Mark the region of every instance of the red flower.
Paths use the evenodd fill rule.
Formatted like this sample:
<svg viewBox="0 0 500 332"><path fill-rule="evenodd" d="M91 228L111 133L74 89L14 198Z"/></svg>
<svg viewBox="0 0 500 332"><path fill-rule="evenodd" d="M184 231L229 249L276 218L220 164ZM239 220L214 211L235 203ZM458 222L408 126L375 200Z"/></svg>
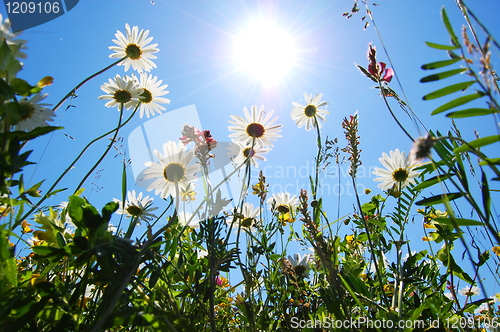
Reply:
<svg viewBox="0 0 500 332"><path fill-rule="evenodd" d="M382 62L376 62L376 49L369 43L368 57L369 63L368 67L368 71L377 81L381 81L390 82L394 74L393 69L389 68L386 69L386 63Z"/></svg>

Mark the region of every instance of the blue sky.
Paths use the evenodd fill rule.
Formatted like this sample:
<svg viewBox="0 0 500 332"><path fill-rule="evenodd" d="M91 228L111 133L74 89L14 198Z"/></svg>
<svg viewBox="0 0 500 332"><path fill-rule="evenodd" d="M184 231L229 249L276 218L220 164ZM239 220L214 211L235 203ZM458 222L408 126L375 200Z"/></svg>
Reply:
<svg viewBox="0 0 500 332"><path fill-rule="evenodd" d="M348 20L341 15L352 8L352 1L251 1L87 0L81 2L70 12L52 21L23 32L22 38L28 40L28 56L20 76L33 84L46 75L54 76L54 84L46 89L49 103L55 104L73 87L86 77L112 63L110 47L117 29L124 32L126 23L149 31L159 49L156 67L151 73L168 85L170 104L166 106L168 112L194 104L203 129L210 129L216 140L227 142L229 114L243 115L243 107L264 105L267 112L273 109L283 127L282 136L259 169L265 169L271 186L295 188L294 194L308 183L305 169L313 166L315 153L315 133L296 127L290 116L293 101L301 101L304 92L315 94L322 92L330 113L322 131L323 138L339 138L340 146L345 144L341 120L358 110L360 121L359 130L364 172L358 183L378 193L371 168L380 166L378 159L383 153L398 148L408 152L412 144L396 125L371 82L358 71L354 63L367 67L366 50L371 41L377 48L379 61L389 62L373 25L363 30L362 11ZM445 100L423 102L421 97L443 85L418 83L427 73L419 68L423 64L444 59L444 52L427 48L424 41L448 44L448 36L440 18L440 8L445 6L457 33L464 22L453 0L381 0L378 7L371 6L377 26L411 107L429 129L448 130L450 122L442 115L430 117L430 112ZM77 92L78 96L66 112L64 105L59 109L54 124L66 128L28 145L34 152L31 159L40 165L29 167L26 179L33 184L47 177L45 189L68 165L88 141L114 127L118 116L116 109L108 109L97 97L103 94L99 86L116 74L125 75L123 67L115 67L87 84ZM278 84L266 87L246 72L240 70L233 51L235 40L252 22L261 20L271 21L290 36L297 51L296 64L290 68ZM86 183L86 196L98 208L115 197L120 197L121 158L113 149L109 157ZM91 148L58 187L68 187L66 198L102 152L109 140L105 140ZM500 30L496 13L500 12L500 2L496 0L470 1L466 2L495 36ZM457 121L465 137L472 138L474 128L485 136L495 128L495 124L485 128L483 119ZM341 215L351 212L354 197L348 193L347 164L341 177L342 190ZM148 119L136 117L120 134L124 139L121 152L126 153L130 133ZM419 136L406 115L393 103L397 115L412 135ZM164 131L153 132L158 140L182 136L167 125ZM337 195L327 194L326 203L329 211L337 211ZM338 178L327 177L322 179L325 187L336 185ZM394 79L390 86L405 97ZM130 181L129 189L141 190ZM0 12L5 16L5 7Z"/></svg>

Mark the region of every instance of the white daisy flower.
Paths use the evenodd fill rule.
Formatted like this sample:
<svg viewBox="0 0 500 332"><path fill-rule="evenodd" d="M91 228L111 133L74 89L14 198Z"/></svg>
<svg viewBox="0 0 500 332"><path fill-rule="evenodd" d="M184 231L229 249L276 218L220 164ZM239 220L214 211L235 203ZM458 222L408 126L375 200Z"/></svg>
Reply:
<svg viewBox="0 0 500 332"><path fill-rule="evenodd" d="M50 104L40 103L43 100L49 95L38 93L28 98L30 99L24 98L20 99L19 102L22 111L22 115L20 120L16 126L15 124L15 130L20 131L30 131L37 127L49 126L46 121L52 121L55 116L54 112L45 106L50 106Z"/></svg>
<svg viewBox="0 0 500 332"><path fill-rule="evenodd" d="M151 74L141 73L138 79L133 73L132 76L133 78L138 81L138 87L143 89L143 92L141 93L140 116L141 119L145 113L147 118L155 115L155 113L161 114L166 109L159 104L166 104L170 103L170 100L161 96L169 93L169 91L164 91L168 85L159 86L162 84L162 80L157 80L159 79Z"/></svg>
<svg viewBox="0 0 500 332"><path fill-rule="evenodd" d="M117 74L114 79L109 79L108 83L104 83L104 85L101 85L101 90L108 94L100 96L99 95L98 99L105 100L110 100L104 105L107 107L113 107L117 106L119 108L123 104L125 109L130 109L136 107L140 101L141 95L143 93L143 89L139 88L137 79L134 77L130 77L126 76L122 78L121 76Z"/></svg>
<svg viewBox="0 0 500 332"><path fill-rule="evenodd" d="M258 207L254 207L252 203L245 202L242 207L241 212L239 207L236 208L232 218L226 220L226 223L230 226L237 229L241 226L241 230L242 229L248 232L254 232L259 222L261 222L257 220L262 210Z"/></svg>
<svg viewBox="0 0 500 332"><path fill-rule="evenodd" d="M93 284L87 284L85 290L84 298L91 298L95 292L95 290L96 286Z"/></svg>
<svg viewBox="0 0 500 332"><path fill-rule="evenodd" d="M145 71L149 72L152 68L156 68L156 64L150 59L156 59L157 57L152 54L160 51L155 47L159 44L148 44L152 41L153 37L148 38L149 30L142 30L139 32L137 25L131 29L128 23L126 26L126 37L121 31L117 31L115 35L116 39L112 41L119 46L110 46L109 49L115 52L108 57L113 58L121 58L128 56L125 60L119 63L119 65L125 65L125 71L129 70L130 66L139 73Z"/></svg>
<svg viewBox="0 0 500 332"><path fill-rule="evenodd" d="M245 106L244 111L245 118L235 115L229 116L234 120L228 122L234 125L232 126L228 126L229 131L234 132L228 136L233 137L235 141L240 142L243 144L253 144L264 147L273 146L273 144L269 141L274 140L282 136L279 133L281 130L282 125L278 125L274 124L279 117L271 118L274 112L271 111L265 116L263 105L258 112L257 110L257 106L253 105L251 109L251 114Z"/></svg>
<svg viewBox="0 0 500 332"><path fill-rule="evenodd" d="M112 233L116 233L118 229L118 227L113 225L112 223L109 223L107 229L107 231Z"/></svg>
<svg viewBox="0 0 500 332"><path fill-rule="evenodd" d="M149 222L158 217L152 212L158 209L158 207L152 207L153 201L154 199L147 196L143 198L143 193L141 192L137 196L135 190L127 192L127 198L124 205L121 200L114 198L113 201L119 203L119 207L116 212L117 214L126 215L127 218L134 217L139 221L144 221Z"/></svg>
<svg viewBox="0 0 500 332"><path fill-rule="evenodd" d="M445 291L444 296L448 298L449 300L454 301L454 298L452 293L450 292L446 292Z"/></svg>
<svg viewBox="0 0 500 332"><path fill-rule="evenodd" d="M386 169L375 167L373 174L380 177L373 179L376 181L383 182L377 186L383 190L388 190L394 187L399 191L403 190L408 185L415 182L414 178L418 176L419 172L413 170L415 164L406 156L405 152L400 152L398 148L394 151L390 151L390 156L383 152L383 158L379 158L380 161Z"/></svg>
<svg viewBox="0 0 500 332"><path fill-rule="evenodd" d="M200 227L200 220L195 220L193 214L188 212L179 212L177 216L178 218L178 222L182 227L186 227L186 226L191 228L196 229Z"/></svg>
<svg viewBox="0 0 500 332"><path fill-rule="evenodd" d="M163 154L154 149L154 153L160 163L152 162L146 162L144 165L148 168L144 170L144 180L155 179L155 181L148 186L147 191L155 190L155 194L165 198L171 196L175 197L183 191L186 191L191 182L196 179L195 175L200 169L200 164L195 164L189 165L192 161L194 157L194 149L188 151L181 141L177 143L170 141L163 145Z"/></svg>
<svg viewBox="0 0 500 332"><path fill-rule="evenodd" d="M274 195L267 200L268 207L271 211L276 212L283 214L295 212L299 205L299 201L295 195L291 196L289 192L281 192Z"/></svg>
<svg viewBox="0 0 500 332"><path fill-rule="evenodd" d="M310 263L309 263L312 258L312 254L307 253L302 256L298 253L297 253L293 255L295 256L294 257L288 256L288 260L291 264L297 276L305 276L310 269Z"/></svg>
<svg viewBox="0 0 500 332"><path fill-rule="evenodd" d="M304 106L297 102L292 103L294 107L291 113L292 120L296 122L296 126L300 128L305 125L305 129L308 131L316 127L316 117L319 128L321 128L321 121L326 122L326 115L330 114L324 107L328 105L328 103L322 100L321 102L322 94L318 94L313 97L312 93L311 96L304 91L304 98L307 105Z"/></svg>
<svg viewBox="0 0 500 332"><path fill-rule="evenodd" d="M489 312L490 308L489 304L487 303L482 303L479 307L474 310L474 313L477 314L481 314L485 312Z"/></svg>
<svg viewBox="0 0 500 332"><path fill-rule="evenodd" d="M201 259L208 256L208 252L206 250L200 249L198 247L197 252L197 259Z"/></svg>
<svg viewBox="0 0 500 332"><path fill-rule="evenodd" d="M481 290L476 286L467 286L459 290L459 294L463 295L464 296L470 297L475 295L479 295L481 292Z"/></svg>
<svg viewBox="0 0 500 332"><path fill-rule="evenodd" d="M249 145L243 144L240 142L230 142L228 148L228 154L232 160L236 165L240 165L246 161L247 159L251 162L254 167L258 168L257 160L266 161L266 158L262 155L269 152L272 149L269 147L262 147L255 145L252 147Z"/></svg>
<svg viewBox="0 0 500 332"><path fill-rule="evenodd" d="M11 25L9 17L3 21L3 17L0 13L0 41L5 40L8 45L15 45L19 46L19 50L15 56L20 59L26 59L27 55L20 49L27 49L26 42L28 41L19 39L14 39L22 33L22 31L16 32L11 32Z"/></svg>

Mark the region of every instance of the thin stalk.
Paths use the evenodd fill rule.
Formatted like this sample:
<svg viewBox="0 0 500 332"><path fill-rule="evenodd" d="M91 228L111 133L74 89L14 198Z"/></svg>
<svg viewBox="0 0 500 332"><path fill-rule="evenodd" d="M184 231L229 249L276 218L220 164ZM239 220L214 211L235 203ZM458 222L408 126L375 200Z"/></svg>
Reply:
<svg viewBox="0 0 500 332"><path fill-rule="evenodd" d="M54 112L70 97L75 94L76 90L77 90L86 83L95 77L108 70L121 62L127 58L128 56L125 57L120 59L110 65L99 71L93 74L85 79L76 86L61 99L52 110Z"/></svg>
<svg viewBox="0 0 500 332"><path fill-rule="evenodd" d="M115 128L111 130L89 142L75 159L58 178L47 191L47 194L42 197L26 214L15 223L15 228L32 213L49 197L50 197L53 190L57 185L72 168L84 154L88 148L96 142L110 134L119 129L120 128ZM130 116L121 126L125 126L133 117L136 111L134 111Z"/></svg>
<svg viewBox="0 0 500 332"><path fill-rule="evenodd" d="M384 294L382 277L380 271L378 267L378 261L374 251L374 246L371 237L367 222L364 215L359 197L357 190L355 178L352 175L351 177L355 193L357 203L363 224L367 235L367 239L370 247L370 253L372 257L372 260L374 264L379 284L382 294ZM390 311L390 305L385 297L381 296L387 307Z"/></svg>
<svg viewBox="0 0 500 332"><path fill-rule="evenodd" d="M315 126L317 131L317 144L318 150L316 158L316 161L315 178L313 192L313 199L316 200L318 187L319 185L319 180L318 178L319 174L319 170L321 159L321 153L322 147L321 138L321 134L318 121L316 115L314 118L315 122Z"/></svg>
<svg viewBox="0 0 500 332"><path fill-rule="evenodd" d="M385 95L383 87L381 81L379 81L379 88L382 95L384 101L391 115L401 129L413 143L414 141L414 139L413 138L404 127L397 118L392 110L392 109L389 104L386 96Z"/></svg>
<svg viewBox="0 0 500 332"><path fill-rule="evenodd" d="M115 142L122 124L123 115L124 103L121 103L120 107L120 111L118 124L116 128L117 128L112 139L105 151L94 165L87 173L81 181L75 190L75 193L82 187L84 183L87 179L102 161L106 156ZM136 111L140 104L141 103L139 103L135 110L133 111Z"/></svg>

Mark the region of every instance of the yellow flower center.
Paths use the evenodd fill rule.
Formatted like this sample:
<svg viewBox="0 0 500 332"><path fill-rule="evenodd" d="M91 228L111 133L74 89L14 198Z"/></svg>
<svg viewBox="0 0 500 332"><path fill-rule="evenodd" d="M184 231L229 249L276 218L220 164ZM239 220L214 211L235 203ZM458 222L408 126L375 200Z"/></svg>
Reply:
<svg viewBox="0 0 500 332"><path fill-rule="evenodd" d="M134 60L140 59L142 54L140 47L135 44L128 44L125 50L126 55L131 59Z"/></svg>
<svg viewBox="0 0 500 332"><path fill-rule="evenodd" d="M398 182L403 182L407 180L409 175L409 173L406 169L402 168L397 168L399 169L394 170L392 174L393 179Z"/></svg>
<svg viewBox="0 0 500 332"><path fill-rule="evenodd" d="M35 109L34 105L26 101L22 101L18 104L22 107L20 108L21 112L22 116L21 115L20 121L23 121L31 118L33 115L35 111Z"/></svg>
<svg viewBox="0 0 500 332"><path fill-rule="evenodd" d="M304 111L306 116L309 117L314 117L316 115L317 111L317 110L316 106L312 105L307 105L309 106L306 106Z"/></svg>
<svg viewBox="0 0 500 332"><path fill-rule="evenodd" d="M243 218L241 222L241 226L246 228L250 228L252 226L254 219L255 218Z"/></svg>
<svg viewBox="0 0 500 332"><path fill-rule="evenodd" d="M285 214L290 212L290 208L286 205L282 204L278 206L277 205L276 210L280 213Z"/></svg>
<svg viewBox="0 0 500 332"><path fill-rule="evenodd" d="M129 102L132 100L132 96L130 92L126 90L118 90L114 93L113 97L116 101L120 103L124 103L124 104Z"/></svg>
<svg viewBox="0 0 500 332"><path fill-rule="evenodd" d="M163 175L166 180L173 183L180 181L185 175L185 169L183 165L174 162L167 165L164 169Z"/></svg>
<svg viewBox="0 0 500 332"><path fill-rule="evenodd" d="M294 267L294 270L296 274L300 276L301 275L305 273L307 269L305 266L301 265L298 265Z"/></svg>
<svg viewBox="0 0 500 332"><path fill-rule="evenodd" d="M246 130L248 135L251 137L255 138L259 138L263 136L265 132L265 129L261 124L257 123L252 123L248 125Z"/></svg>
<svg viewBox="0 0 500 332"><path fill-rule="evenodd" d="M143 209L141 207L133 205L131 205L125 209L131 215L135 217L139 217L143 212Z"/></svg>
<svg viewBox="0 0 500 332"><path fill-rule="evenodd" d="M252 148L248 147L244 149L242 153L245 158L251 158L255 155L255 151Z"/></svg>
<svg viewBox="0 0 500 332"><path fill-rule="evenodd" d="M143 104L146 104L152 102L153 98L152 93L148 90L144 88L143 89L143 93L139 96L143 97L140 99Z"/></svg>

